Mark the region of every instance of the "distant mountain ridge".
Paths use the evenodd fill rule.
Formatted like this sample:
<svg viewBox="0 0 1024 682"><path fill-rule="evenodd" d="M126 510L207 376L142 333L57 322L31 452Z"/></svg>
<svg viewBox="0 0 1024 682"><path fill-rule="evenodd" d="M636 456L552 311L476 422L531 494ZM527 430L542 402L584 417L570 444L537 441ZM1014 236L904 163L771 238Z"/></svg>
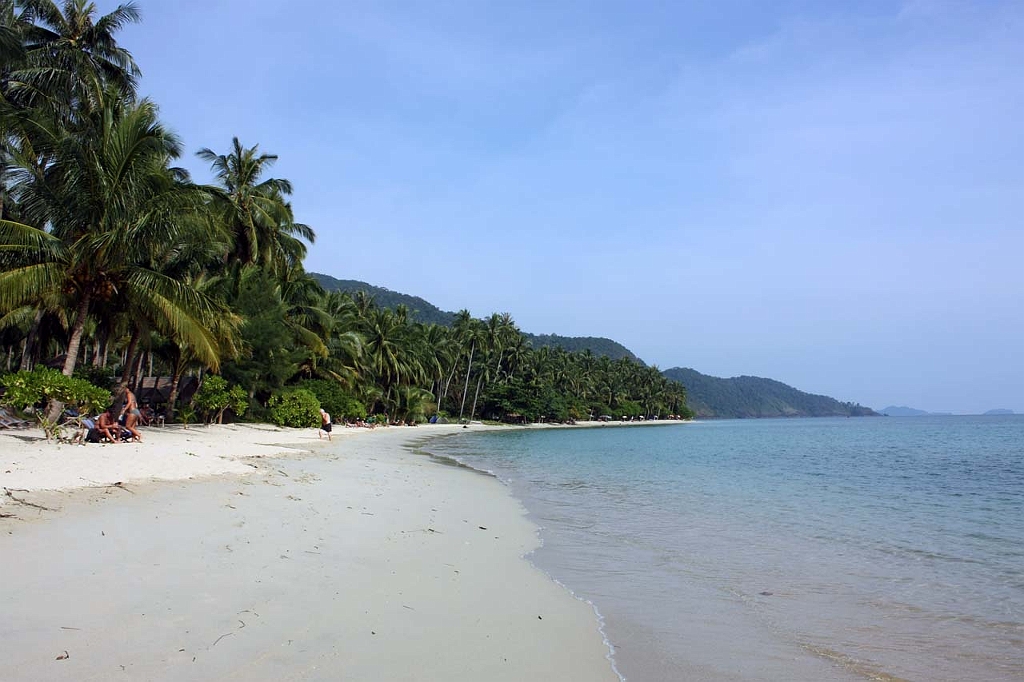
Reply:
<svg viewBox="0 0 1024 682"><path fill-rule="evenodd" d="M806 393L775 380L750 376L722 378L705 375L692 369L676 367L661 372L667 377L680 382L687 388L687 405L700 418L822 417L827 416L877 416L876 412L858 404L841 402L831 397Z"/></svg>
<svg viewBox="0 0 1024 682"><path fill-rule="evenodd" d="M687 389L687 403L699 418L737 418L823 416L876 416L877 412L854 403L844 403L827 396L809 394L772 379L746 376L725 379L705 375L688 368L673 368L662 372L666 377L681 382ZM455 318L455 312L444 311L422 298L402 293L356 280L344 280L320 273L309 273L325 290L352 293L362 291L373 298L380 307L393 309L399 305L407 306L412 320L424 323L451 326ZM613 340L600 337L566 337L554 334L535 335L522 332L534 348L553 346L570 351L590 350L594 355L606 356L614 360L624 357L644 363L623 345Z"/></svg>
<svg viewBox="0 0 1024 682"><path fill-rule="evenodd" d="M455 312L444 311L422 298L397 292L356 280L342 280L320 273L309 273L325 290L352 293L363 291L374 299L379 307L393 309L400 305L405 305L409 310L411 319L421 323L451 326L455 318ZM535 348L551 346L563 348L568 351L581 351L589 349L594 355L608 357L613 360L624 357L643 363L640 359L624 346L616 341L601 337L568 337L552 334L535 335L523 332L529 343Z"/></svg>

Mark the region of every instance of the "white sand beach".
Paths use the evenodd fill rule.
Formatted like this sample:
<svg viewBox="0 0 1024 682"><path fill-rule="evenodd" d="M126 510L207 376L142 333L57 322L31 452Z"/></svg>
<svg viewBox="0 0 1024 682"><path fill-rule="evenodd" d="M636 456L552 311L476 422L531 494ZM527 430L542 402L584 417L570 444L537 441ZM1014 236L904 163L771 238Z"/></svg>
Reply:
<svg viewBox="0 0 1024 682"><path fill-rule="evenodd" d="M452 436L488 427L430 426L335 430L333 442L318 439L315 431L253 425L146 428L142 444L70 446L44 442L39 431L0 432L0 515L0 550L4 568L0 591L0 680L617 680L593 610L522 558L539 544L536 531L523 509L498 480L412 452L407 446L429 436Z"/></svg>

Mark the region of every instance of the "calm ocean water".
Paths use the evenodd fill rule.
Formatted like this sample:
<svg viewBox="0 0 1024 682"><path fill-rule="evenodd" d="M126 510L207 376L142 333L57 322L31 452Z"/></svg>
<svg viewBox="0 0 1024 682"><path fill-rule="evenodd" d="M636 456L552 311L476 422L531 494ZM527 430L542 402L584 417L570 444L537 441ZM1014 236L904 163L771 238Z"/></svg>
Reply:
<svg viewBox="0 0 1024 682"><path fill-rule="evenodd" d="M823 679L1024 680L1024 416L720 421L624 428L470 433L430 443L429 450L496 474L510 485L540 527L544 545L530 559L599 610L620 674L632 682L664 680L819 680Z"/></svg>

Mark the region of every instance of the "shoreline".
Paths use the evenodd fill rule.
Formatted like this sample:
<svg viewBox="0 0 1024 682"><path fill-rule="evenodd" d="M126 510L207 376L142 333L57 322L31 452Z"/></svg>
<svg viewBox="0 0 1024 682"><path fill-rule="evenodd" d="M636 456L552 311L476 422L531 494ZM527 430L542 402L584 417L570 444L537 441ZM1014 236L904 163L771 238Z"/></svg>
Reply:
<svg viewBox="0 0 1024 682"><path fill-rule="evenodd" d="M110 643L111 633L98 628L85 649L103 651L146 679L219 679L236 663L239 679L334 679L341 669L349 679L619 679L597 608L534 565L529 556L540 544L539 529L507 486L491 476L469 478L421 449L432 439L466 432L525 428L475 424L335 430L333 443L315 438L315 430L246 425L146 429L144 444L68 446L29 440L32 431L0 434L0 482L8 493L0 503L0 514L18 517L0 519L0 549L8 556L34 556L34 562L14 562L0 604L12 618L0 634L15 653L13 670L28 678L105 679L102 660L82 656L56 661L76 627L63 621L69 608L52 604L46 585L56 585L85 622L131 619L134 603L97 603L89 595L111 591L125 581L137 583L144 600L163 601L168 579L174 585L166 609L178 615L159 625L160 637L138 641L124 631L112 639L133 640L132 655ZM100 565L90 564L97 548L110 543L105 532L66 545L83 525L121 526L120 536L134 539L165 562L212 565L228 572L197 572L185 583L192 592L206 581L222 582L226 594L234 593L233 579L266 568L267 557L239 556L237 527L227 522L245 508L241 527L256 525L264 534L257 546L290 544L295 538L280 529L285 526L310 528L329 516L342 526L318 526L323 545L350 545L350 551L271 583L288 603L275 602L280 616L257 646L263 657L287 659L300 673L286 678L266 664L241 664L221 654L204 668L183 668L166 658L170 624L197 616L178 578L143 566L131 540ZM342 667L322 670L276 651L280 636L302 618L294 600L313 610L323 607L304 580L321 572L328 574L343 603L361 602L367 614L393 603L395 593L422 600L432 616L410 632L408 621L422 620L408 603L382 617L381 630L406 630L406 637L390 642L355 627L355 614L323 613L318 655ZM171 549L167 540L197 530L228 542L218 549L203 544ZM246 498L257 491L261 503L275 508L281 517L270 517ZM476 642L459 656L449 650L452 639ZM366 572L366 563L379 568L396 563L410 571ZM444 576L435 573L454 563L475 568ZM603 423L569 426L541 425L527 428L571 428L609 426ZM339 630L361 644L356 648L335 639ZM121 566L134 566L139 572L121 576ZM281 560L299 556L295 548L278 556ZM433 572L434 581L424 585L422 576ZM51 583L40 583L39 565ZM66 642L51 657L54 641ZM396 509L376 510L385 500ZM440 661L429 651L446 650ZM238 631L216 633L236 639ZM473 526L471 516L488 517ZM402 546L416 545L411 555Z"/></svg>

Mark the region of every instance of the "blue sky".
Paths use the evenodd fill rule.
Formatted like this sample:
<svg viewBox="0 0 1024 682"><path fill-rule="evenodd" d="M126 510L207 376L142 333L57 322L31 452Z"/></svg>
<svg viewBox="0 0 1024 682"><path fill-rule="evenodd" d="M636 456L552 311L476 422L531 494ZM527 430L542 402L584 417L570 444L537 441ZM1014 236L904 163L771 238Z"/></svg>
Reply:
<svg viewBox="0 0 1024 682"><path fill-rule="evenodd" d="M905 404L924 409L974 413L999 406L1024 412L1024 10L1022 2L863 1L587 2L267 2L235 0L142 0L143 23L121 34L144 71L142 86L192 152L203 146L226 152L232 136L281 156L274 174L294 181L296 215L318 232L306 268L422 296L445 310L467 308L476 316L508 311L525 332L611 337L659 367L688 366L715 376L756 375L878 408ZM211 176L196 158L185 162L200 182Z"/></svg>

